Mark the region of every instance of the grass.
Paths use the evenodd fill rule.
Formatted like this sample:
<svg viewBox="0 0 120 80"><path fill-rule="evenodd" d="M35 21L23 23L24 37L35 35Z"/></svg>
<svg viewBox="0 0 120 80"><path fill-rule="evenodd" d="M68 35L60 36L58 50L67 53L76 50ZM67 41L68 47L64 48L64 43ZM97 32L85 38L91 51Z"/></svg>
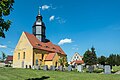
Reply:
<svg viewBox="0 0 120 80"><path fill-rule="evenodd" d="M113 71L120 71L120 66L113 66L112 69L113 67Z"/></svg>
<svg viewBox="0 0 120 80"><path fill-rule="evenodd" d="M108 74L110 75L106 74L102 74L90 73L81 73L73 71L72 72L64 71L66 72L56 71L47 71L39 70L25 69L21 69L5 68L0 68L0 80L120 80L120 75L114 74Z"/></svg>

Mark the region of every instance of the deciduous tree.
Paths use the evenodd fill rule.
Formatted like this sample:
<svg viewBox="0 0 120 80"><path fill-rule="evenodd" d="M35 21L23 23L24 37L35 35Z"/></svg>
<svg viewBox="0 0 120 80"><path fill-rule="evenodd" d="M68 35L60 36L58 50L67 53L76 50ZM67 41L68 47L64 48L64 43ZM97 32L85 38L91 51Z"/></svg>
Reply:
<svg viewBox="0 0 120 80"><path fill-rule="evenodd" d="M0 37L6 38L5 37L5 31L6 33L9 29L11 24L11 21L10 20L6 20L2 17L8 16L13 9L13 6L14 0L0 0Z"/></svg>

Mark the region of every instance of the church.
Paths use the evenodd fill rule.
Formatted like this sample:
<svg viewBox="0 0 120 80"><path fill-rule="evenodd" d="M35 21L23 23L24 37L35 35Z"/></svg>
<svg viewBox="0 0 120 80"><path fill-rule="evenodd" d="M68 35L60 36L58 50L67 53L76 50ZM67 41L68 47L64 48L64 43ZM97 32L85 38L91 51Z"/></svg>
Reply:
<svg viewBox="0 0 120 80"><path fill-rule="evenodd" d="M42 17L40 13L40 9L36 18L36 20L32 27L32 34L31 34L27 32L22 32L22 34L18 42L14 51L13 58L13 68L30 68L34 66L41 66L48 65L49 68L52 64L52 66L56 66L56 67L60 66L59 59L63 57L66 58L67 56L63 50L62 50L60 46L53 44L50 40L46 39L45 31L46 29L44 22L42 21ZM67 62L62 63L64 64Z"/></svg>

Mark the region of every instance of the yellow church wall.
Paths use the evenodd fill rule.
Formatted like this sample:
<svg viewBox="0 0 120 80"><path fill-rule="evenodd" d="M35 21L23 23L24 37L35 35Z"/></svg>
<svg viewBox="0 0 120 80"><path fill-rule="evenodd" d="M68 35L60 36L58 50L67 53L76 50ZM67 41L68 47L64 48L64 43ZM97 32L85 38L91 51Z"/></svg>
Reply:
<svg viewBox="0 0 120 80"><path fill-rule="evenodd" d="M49 69L52 64L53 66L53 61L45 61L45 65L49 66L48 67Z"/></svg>
<svg viewBox="0 0 120 80"><path fill-rule="evenodd" d="M56 53L52 61L53 64L51 64L58 67L59 66L60 66L59 60L60 56ZM57 61L57 65L56 64Z"/></svg>
<svg viewBox="0 0 120 80"><path fill-rule="evenodd" d="M33 53L32 55L33 51L33 48L29 42L24 32L23 32L20 38L16 47L14 51L13 58L13 68L25 68L27 64L27 68L30 64L32 66L33 57L32 59ZM25 59L23 59L23 55L25 51ZM20 53L20 59L18 59L18 53Z"/></svg>
<svg viewBox="0 0 120 80"><path fill-rule="evenodd" d="M45 65L44 59L45 60L48 54L48 52L41 50L34 49L34 65L36 65L36 60L38 60L38 65L43 65L41 66ZM43 55L43 60L42 57L42 53Z"/></svg>

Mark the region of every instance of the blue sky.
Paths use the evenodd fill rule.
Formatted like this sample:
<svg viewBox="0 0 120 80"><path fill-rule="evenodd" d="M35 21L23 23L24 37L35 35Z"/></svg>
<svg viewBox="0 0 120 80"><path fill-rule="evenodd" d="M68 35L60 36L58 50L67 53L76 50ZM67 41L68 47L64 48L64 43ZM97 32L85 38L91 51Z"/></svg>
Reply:
<svg viewBox="0 0 120 80"><path fill-rule="evenodd" d="M0 38L0 51L2 51L10 55L12 55L15 47L20 37L22 32L25 31L31 33L32 33L32 26L35 20L38 13L38 9L40 5L41 7L41 15L43 16L43 20L46 26L46 34L47 38L51 40L54 44L58 44L61 40L66 43L60 45L65 52L68 56L68 61L72 57L75 52L77 52L81 54L79 55L83 55L85 51L93 46L97 49L96 50L97 56L106 55L104 56L109 56L109 54L114 53L119 54L120 52L120 36L119 38L120 32L120 4L119 6L120 1L118 0L68 0L28 0L15 0L15 3L13 7L14 9L8 17L5 17L5 19L9 19L13 21L11 27L8 32L6 32L6 39Z"/></svg>

